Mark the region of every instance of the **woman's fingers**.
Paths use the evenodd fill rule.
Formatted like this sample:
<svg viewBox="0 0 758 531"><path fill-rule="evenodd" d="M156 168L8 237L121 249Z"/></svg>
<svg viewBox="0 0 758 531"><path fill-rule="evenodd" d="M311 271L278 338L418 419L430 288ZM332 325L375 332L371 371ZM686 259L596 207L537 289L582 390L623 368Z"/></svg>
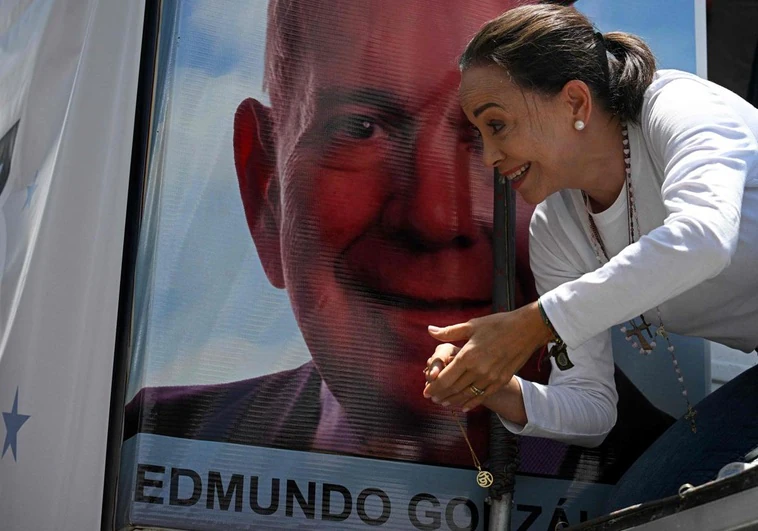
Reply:
<svg viewBox="0 0 758 531"><path fill-rule="evenodd" d="M440 359L435 359L429 363L427 367L424 371L426 375L427 382L431 382L435 380L446 364Z"/></svg>
<svg viewBox="0 0 758 531"><path fill-rule="evenodd" d="M438 403L452 405L460 405L466 400L465 394L475 392L471 386L478 382L477 392L487 386L486 379L480 378L477 372L469 370L475 355L468 342L462 349L457 349L457 354L448 361L442 371L430 382L425 391L425 396L431 397Z"/></svg>
<svg viewBox="0 0 758 531"><path fill-rule="evenodd" d="M466 341L465 345L441 367L430 367L428 382L423 395L443 405L454 405L469 409L478 406L488 397L502 390L526 361L534 350L541 345L544 338L543 324L536 303L511 312L494 314L443 328L429 327L429 334L448 345L452 341ZM436 353L430 360L443 358ZM451 345L444 347L444 352L450 352Z"/></svg>
<svg viewBox="0 0 758 531"><path fill-rule="evenodd" d="M499 379L494 376L496 368L491 369L489 373L483 374L482 363L474 363L476 370L466 369L453 383L448 386L435 389L433 386L430 390L431 395L438 403L463 407L468 410L478 406L489 396L497 391L507 379L503 378ZM466 364L464 360L466 352L464 347L453 362L443 371L434 383L442 386L448 376L448 370L452 369L453 364L470 367L472 362ZM491 366L488 362L486 366Z"/></svg>
<svg viewBox="0 0 758 531"><path fill-rule="evenodd" d="M460 350L460 348L448 343L444 344L441 344L436 347L435 352L427 361L427 365L424 371L428 383L435 380L441 372L452 360Z"/></svg>
<svg viewBox="0 0 758 531"><path fill-rule="evenodd" d="M439 373L435 371L434 376L426 387L424 395L439 404L461 406L467 409L471 409L481 404L487 397L496 392L506 385L512 376L513 372L511 360L489 356L486 351L473 345L469 341Z"/></svg>
<svg viewBox="0 0 758 531"><path fill-rule="evenodd" d="M442 328L431 325L428 328L429 334L436 339L447 343L457 341L467 341L473 335L475 328L475 319L468 322L447 326Z"/></svg>

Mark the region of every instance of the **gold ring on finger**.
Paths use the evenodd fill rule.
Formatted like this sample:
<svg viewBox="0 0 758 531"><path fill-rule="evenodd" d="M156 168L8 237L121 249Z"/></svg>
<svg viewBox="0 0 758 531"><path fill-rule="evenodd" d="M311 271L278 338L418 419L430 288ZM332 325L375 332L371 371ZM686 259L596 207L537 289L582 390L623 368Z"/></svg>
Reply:
<svg viewBox="0 0 758 531"><path fill-rule="evenodd" d="M482 395L486 392L472 384L469 387L469 388L475 396L480 396Z"/></svg>

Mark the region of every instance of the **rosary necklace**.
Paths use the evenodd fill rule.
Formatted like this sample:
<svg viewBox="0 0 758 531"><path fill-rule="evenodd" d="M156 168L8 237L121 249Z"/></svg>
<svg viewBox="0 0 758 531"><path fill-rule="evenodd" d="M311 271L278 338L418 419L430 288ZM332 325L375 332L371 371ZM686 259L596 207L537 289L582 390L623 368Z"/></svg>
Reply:
<svg viewBox="0 0 758 531"><path fill-rule="evenodd" d="M629 321L629 327L623 325L620 329L627 341L631 341L632 348L639 348L639 352L644 355L650 354L656 346L655 336L663 338L666 342L683 396L687 405L687 413L685 417L690 423L691 430L694 434L696 430L695 417L697 413L690 402L682 373L675 355L675 349L663 324L660 308L656 305L656 311L659 323L658 327L654 333L650 331L651 324L647 322L643 314ZM623 153L624 153L629 245L635 243L639 224L634 199L631 175L631 155L627 124L622 122ZM593 218L589 205L589 199L585 192L581 192L587 212L591 234L591 243L597 259L601 266L610 260L609 256Z"/></svg>

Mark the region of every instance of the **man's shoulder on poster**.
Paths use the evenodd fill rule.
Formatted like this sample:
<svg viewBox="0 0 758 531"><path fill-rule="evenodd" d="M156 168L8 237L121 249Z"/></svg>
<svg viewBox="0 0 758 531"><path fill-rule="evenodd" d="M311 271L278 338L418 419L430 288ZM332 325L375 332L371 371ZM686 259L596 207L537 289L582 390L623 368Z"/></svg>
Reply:
<svg viewBox="0 0 758 531"><path fill-rule="evenodd" d="M218 442L280 447L298 450L309 450L320 419L320 400L321 380L314 364L309 362L297 368L234 382L209 385L150 387L141 389L125 408L124 441L140 433Z"/></svg>

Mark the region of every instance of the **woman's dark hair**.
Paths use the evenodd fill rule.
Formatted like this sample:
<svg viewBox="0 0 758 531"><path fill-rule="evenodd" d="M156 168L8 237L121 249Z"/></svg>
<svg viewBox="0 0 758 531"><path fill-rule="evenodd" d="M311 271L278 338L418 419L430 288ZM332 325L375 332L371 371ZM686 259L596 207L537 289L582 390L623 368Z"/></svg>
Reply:
<svg viewBox="0 0 758 531"><path fill-rule="evenodd" d="M634 122L639 120L645 91L652 81L656 66L655 59L649 47L637 36L621 32L599 33L588 19L574 8L556 5L538 4L514 8L484 25L467 46L459 62L461 72L472 66L495 64L505 69L516 84L523 88L549 95L557 95L569 80L581 80L589 86L595 96L605 105L606 109L623 120Z"/></svg>

